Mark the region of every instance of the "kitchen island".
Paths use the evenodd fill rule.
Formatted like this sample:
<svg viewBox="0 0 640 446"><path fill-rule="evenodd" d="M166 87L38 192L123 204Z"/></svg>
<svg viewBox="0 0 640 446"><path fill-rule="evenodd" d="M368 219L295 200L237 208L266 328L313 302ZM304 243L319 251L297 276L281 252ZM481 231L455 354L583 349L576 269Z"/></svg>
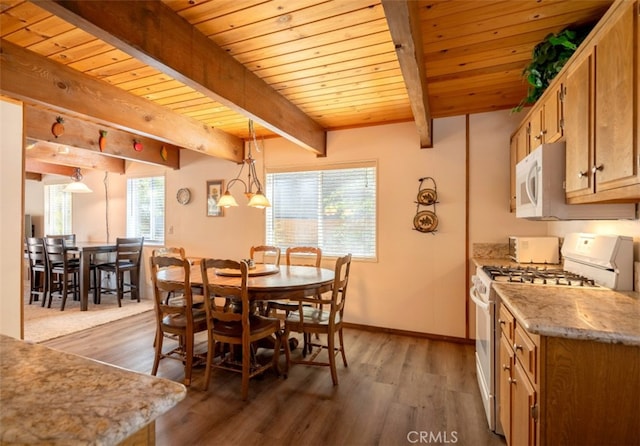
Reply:
<svg viewBox="0 0 640 446"><path fill-rule="evenodd" d="M0 445L18 444L79 445L155 444L155 419L172 408L186 396L186 388L180 383L120 368L90 359L0 335Z"/></svg>

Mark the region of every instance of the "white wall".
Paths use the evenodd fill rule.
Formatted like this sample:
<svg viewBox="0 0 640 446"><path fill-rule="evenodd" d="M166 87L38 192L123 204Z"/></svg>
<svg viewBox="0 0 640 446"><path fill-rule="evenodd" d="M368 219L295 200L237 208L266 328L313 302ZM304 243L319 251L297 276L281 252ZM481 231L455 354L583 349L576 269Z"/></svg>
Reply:
<svg viewBox="0 0 640 446"><path fill-rule="evenodd" d="M515 218L515 214L509 212L510 187L510 156L509 137L524 115L506 110L497 112L470 115L470 173L469 209L470 215L470 226L469 230L470 244L477 243L508 243L508 235L547 235L547 226L546 222L531 221Z"/></svg>
<svg viewBox="0 0 640 446"><path fill-rule="evenodd" d="M376 160L378 164L378 262L355 262L352 267L349 295L345 318L348 322L396 329L461 337L465 336L465 301L466 297L465 270L465 154L464 117L435 120L434 126L434 149L420 149L418 137L413 123L397 124L331 132L328 139L327 158L318 158L282 139L268 141L265 162L268 167L319 165L364 160ZM413 221L416 211L415 203L420 177L432 176L437 183L438 201L436 208L439 223L436 234L421 233L413 229Z"/></svg>
<svg viewBox="0 0 640 446"><path fill-rule="evenodd" d="M23 197L22 190L24 170L23 157L23 116L21 104L0 100L0 199L2 215L0 219L0 283L0 334L22 339L22 307L23 241Z"/></svg>

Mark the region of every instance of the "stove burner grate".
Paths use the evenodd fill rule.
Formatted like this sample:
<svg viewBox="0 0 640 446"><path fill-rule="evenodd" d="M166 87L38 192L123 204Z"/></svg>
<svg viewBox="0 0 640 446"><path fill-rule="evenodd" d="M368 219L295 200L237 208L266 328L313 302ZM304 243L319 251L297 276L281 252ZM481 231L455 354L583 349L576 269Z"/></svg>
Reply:
<svg viewBox="0 0 640 446"><path fill-rule="evenodd" d="M598 287L595 281L586 277L557 268L526 266L484 266L483 269L493 281L502 282L524 283L548 285L557 285L587 287Z"/></svg>

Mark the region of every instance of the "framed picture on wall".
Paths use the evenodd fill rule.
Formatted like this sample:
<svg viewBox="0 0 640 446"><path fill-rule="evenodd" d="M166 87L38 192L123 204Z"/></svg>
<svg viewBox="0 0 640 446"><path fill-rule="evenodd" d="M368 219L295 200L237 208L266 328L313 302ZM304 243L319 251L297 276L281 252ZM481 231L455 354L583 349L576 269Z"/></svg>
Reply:
<svg viewBox="0 0 640 446"><path fill-rule="evenodd" d="M207 216L212 217L219 217L224 216L224 208L217 205L218 201L223 194L224 180L210 180L206 182L207 186Z"/></svg>

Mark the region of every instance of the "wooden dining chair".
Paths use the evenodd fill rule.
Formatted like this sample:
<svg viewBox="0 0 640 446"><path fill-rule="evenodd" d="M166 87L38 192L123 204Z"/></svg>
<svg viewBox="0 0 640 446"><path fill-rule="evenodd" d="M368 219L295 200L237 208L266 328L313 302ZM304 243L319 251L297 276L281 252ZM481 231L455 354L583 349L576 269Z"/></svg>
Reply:
<svg viewBox="0 0 640 446"><path fill-rule="evenodd" d="M67 298L70 293L74 295L74 299L79 300L79 262L75 261L68 256L64 239L57 237L44 237L44 244L45 252L47 263L47 273L48 303L47 307L51 308L53 297L58 297L62 298L61 311L65 308Z"/></svg>
<svg viewBox="0 0 640 446"><path fill-rule="evenodd" d="M191 382L195 345L195 334L207 330L206 313L204 309L194 307L190 283L190 272L191 266L188 260L169 256L151 256L150 264L154 295L154 306L156 318L156 333L154 345L155 353L151 374L156 376L161 359L176 359L184 362L184 385L189 386ZM165 280L158 277L158 273L165 268L183 268L184 280L180 282ZM169 292L183 296L183 305L166 304L166 296ZM167 352L163 352L164 341L168 336L178 345Z"/></svg>
<svg viewBox="0 0 640 446"><path fill-rule="evenodd" d="M318 268L321 266L322 256L322 251L320 247L306 246L298 246L296 247L287 247L285 255L286 265L311 266ZM272 315L285 319L290 311L296 311L298 308L298 303L287 300L273 300L266 303L266 315ZM308 338L310 334L304 333L303 354L304 356L309 350ZM305 306L309 305L307 302Z"/></svg>
<svg viewBox="0 0 640 446"><path fill-rule="evenodd" d="M268 264L272 264L278 266L280 265L281 251L280 247L264 245L260 245L258 246L252 246L250 249L250 259L255 261L255 263Z"/></svg>
<svg viewBox="0 0 640 446"><path fill-rule="evenodd" d="M116 258L114 262L109 262L97 264L99 289L97 303L100 303L103 292L115 293L117 296L118 307L122 306L121 301L125 293L130 293L132 298L140 302L140 286L139 282L140 274L140 264L144 240L143 236L139 238L136 237L132 238L116 238ZM116 281L116 289L101 286L103 273L110 273L114 274ZM125 282L125 273L129 272L129 281Z"/></svg>
<svg viewBox="0 0 640 446"><path fill-rule="evenodd" d="M313 334L326 335L326 343L322 343L317 340L308 340L312 353L308 358L292 359L288 343L285 343L286 367L287 372L291 363L324 366L330 367L332 380L334 385L338 385L338 379L335 356L340 352L345 367L348 366L344 348L343 329L343 319L351 261L351 253L337 259L335 267L335 276L330 296L317 295L310 297L302 297L298 299L298 309L289 313L285 321L284 339L288 339L291 331L307 334ZM317 360L318 353L327 349L328 357L328 362ZM338 334L339 346L335 345L335 334ZM312 306L304 306L305 302Z"/></svg>
<svg viewBox="0 0 640 446"><path fill-rule="evenodd" d="M29 264L30 291L29 300L29 305L41 298L41 306L45 307L48 291L48 273L46 255L43 238L26 237L26 245Z"/></svg>
<svg viewBox="0 0 640 446"><path fill-rule="evenodd" d="M157 248L152 251L152 257L163 256L168 256L183 259L187 258L186 257L184 248L180 247L160 247L162 248Z"/></svg>
<svg viewBox="0 0 640 446"><path fill-rule="evenodd" d="M212 369L219 368L242 373L241 395L243 400L248 399L249 379L271 368L279 375L278 364L281 340L280 320L266 317L254 313L249 301L248 286L248 266L246 262L238 262L230 260L210 259L202 259L201 269L207 317L208 347L205 383L204 389L208 390ZM216 269L231 269L240 271L240 284L235 286L213 283L208 280L209 271ZM260 364L256 357L256 341L275 336L275 342L271 364ZM232 348L218 356L216 346L225 344L241 347L241 361L237 359L236 350ZM233 301L235 306L219 305L215 298L222 298L224 302Z"/></svg>

